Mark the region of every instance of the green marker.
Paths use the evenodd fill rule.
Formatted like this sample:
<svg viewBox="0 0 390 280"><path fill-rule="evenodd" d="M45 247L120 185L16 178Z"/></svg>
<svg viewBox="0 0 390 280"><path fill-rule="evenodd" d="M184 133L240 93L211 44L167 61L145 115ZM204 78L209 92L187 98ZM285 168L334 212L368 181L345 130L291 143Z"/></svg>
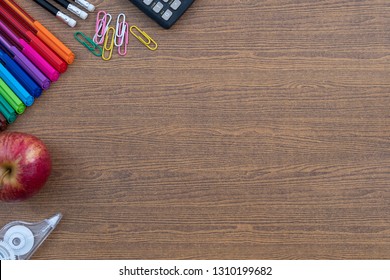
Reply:
<svg viewBox="0 0 390 280"><path fill-rule="evenodd" d="M21 114L25 111L26 107L23 103L8 86L0 77L0 94L9 104L16 112L16 113Z"/></svg>
<svg viewBox="0 0 390 280"><path fill-rule="evenodd" d="M2 96L1 94L0 97L0 111L6 119L9 124L13 123L16 120L17 116L15 111L14 110Z"/></svg>

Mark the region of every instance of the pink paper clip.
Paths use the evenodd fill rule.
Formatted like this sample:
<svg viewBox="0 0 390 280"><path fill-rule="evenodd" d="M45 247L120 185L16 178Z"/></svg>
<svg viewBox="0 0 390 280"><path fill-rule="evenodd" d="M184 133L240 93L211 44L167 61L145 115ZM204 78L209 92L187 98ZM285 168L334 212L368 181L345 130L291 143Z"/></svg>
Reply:
<svg viewBox="0 0 390 280"><path fill-rule="evenodd" d="M112 16L104 11L99 11L97 14L95 29L95 33L93 37L93 41L97 44L103 44L104 40L104 37L111 22L112 18ZM103 15L102 18L100 18L101 14ZM108 18L108 22L107 20Z"/></svg>
<svg viewBox="0 0 390 280"><path fill-rule="evenodd" d="M93 41L98 44L100 44L98 40L98 38L102 38L103 37L101 33L102 33L104 29L103 28L106 24L106 12L104 11L99 11L97 14L95 29L95 33L93 37ZM100 16L102 13L103 15L103 17L101 19Z"/></svg>
<svg viewBox="0 0 390 280"><path fill-rule="evenodd" d="M129 41L128 35L129 31L129 27L127 22L124 22L124 32L123 30L124 36L123 34L124 38L123 40L122 38L122 42L124 40L123 44L120 46L118 46L118 54L122 56L125 56L127 53L127 48ZM122 50L122 45L123 47L123 53Z"/></svg>

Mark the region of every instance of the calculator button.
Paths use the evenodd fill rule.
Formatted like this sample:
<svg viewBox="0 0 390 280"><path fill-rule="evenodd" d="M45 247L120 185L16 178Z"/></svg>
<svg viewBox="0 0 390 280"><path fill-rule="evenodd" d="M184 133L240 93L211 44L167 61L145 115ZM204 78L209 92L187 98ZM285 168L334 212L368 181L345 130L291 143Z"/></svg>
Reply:
<svg viewBox="0 0 390 280"><path fill-rule="evenodd" d="M166 10L162 16L163 19L167 21L170 19L173 13L172 11L168 9L169 10Z"/></svg>
<svg viewBox="0 0 390 280"><path fill-rule="evenodd" d="M143 0L143 3L147 4L145 5L150 5L153 1L154 0Z"/></svg>
<svg viewBox="0 0 390 280"><path fill-rule="evenodd" d="M153 7L153 11L157 13L159 13L163 8L164 7L162 3L161 2L157 2L155 6Z"/></svg>
<svg viewBox="0 0 390 280"><path fill-rule="evenodd" d="M174 10L177 10L180 6L182 3L180 0L176 0L171 4L171 8Z"/></svg>
<svg viewBox="0 0 390 280"><path fill-rule="evenodd" d="M169 0L163 0L163 2L167 3Z"/></svg>

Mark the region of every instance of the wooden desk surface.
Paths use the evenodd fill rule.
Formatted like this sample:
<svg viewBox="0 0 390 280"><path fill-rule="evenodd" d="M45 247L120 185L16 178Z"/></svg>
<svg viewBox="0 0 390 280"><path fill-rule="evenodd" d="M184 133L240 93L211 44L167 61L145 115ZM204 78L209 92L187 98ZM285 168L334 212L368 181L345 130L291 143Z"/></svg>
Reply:
<svg viewBox="0 0 390 280"><path fill-rule="evenodd" d="M52 152L53 171L48 183L38 195L23 203L0 204L0 225L16 220L38 221L60 211L64 216L58 227L36 253L33 259L390 259L390 20L390 6L387 0L342 1L338 0L289 1L285 0L197 0L185 16L170 30L162 30L126 0L90 1L111 14L126 13L129 23L138 25L158 41L159 49L152 53L131 36L128 56L121 57L114 53L112 61L106 62L92 55L72 37L77 29L92 36L96 13L73 29L68 28L31 1L17 0L19 4L45 25L74 51L77 58L67 71L9 130L31 133L41 138Z"/></svg>

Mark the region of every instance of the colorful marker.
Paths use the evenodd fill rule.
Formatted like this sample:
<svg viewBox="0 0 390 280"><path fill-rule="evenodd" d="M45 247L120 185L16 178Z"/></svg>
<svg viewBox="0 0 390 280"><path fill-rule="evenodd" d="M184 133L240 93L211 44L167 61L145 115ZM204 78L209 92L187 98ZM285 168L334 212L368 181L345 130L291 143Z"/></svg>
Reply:
<svg viewBox="0 0 390 280"><path fill-rule="evenodd" d="M12 27L12 29L17 32L13 32L16 33L33 47L46 61L52 65L54 69L55 69L61 73L64 73L67 69L67 63L63 60L52 50L46 45L36 36L22 24L20 20L18 15L13 12L8 6L1 2L0 3L0 13L3 17L4 22L8 24L8 27Z"/></svg>
<svg viewBox="0 0 390 280"><path fill-rule="evenodd" d="M19 98L26 106L31 106L34 102L34 97L29 94L25 89L14 77L1 63L0 65L0 77L10 88Z"/></svg>
<svg viewBox="0 0 390 280"><path fill-rule="evenodd" d="M7 85L0 77L0 95L4 97L4 98L8 103L16 112L17 114L21 114L25 111L26 107L23 103Z"/></svg>
<svg viewBox="0 0 390 280"><path fill-rule="evenodd" d="M45 0L34 0L34 1L46 10L52 14L57 18L71 27L75 27L77 22L75 20L68 16L64 14L58 9L54 6Z"/></svg>
<svg viewBox="0 0 390 280"><path fill-rule="evenodd" d="M50 81L36 66L23 54L14 46L3 36L2 36L0 32L0 44L3 48L4 51L8 52L9 55L34 79L42 89L47 89L50 87L51 83Z"/></svg>
<svg viewBox="0 0 390 280"><path fill-rule="evenodd" d="M0 93L0 111L2 114L6 119L9 124L13 123L16 120L17 116L16 112L15 111L3 97ZM1 92L1 88L0 90Z"/></svg>
<svg viewBox="0 0 390 280"><path fill-rule="evenodd" d="M6 34L13 42L16 46L20 48L21 52L36 65L38 69L39 69L53 82L58 80L60 73L56 70L44 59L23 39L18 36L10 29L6 26L2 20L0 20L0 30Z"/></svg>
<svg viewBox="0 0 390 280"><path fill-rule="evenodd" d="M73 52L68 48L57 38L40 23L33 18L26 12L17 4L12 0L2 0L2 2L15 12L20 17L20 21L34 33L54 51L63 59L69 64L73 63L75 56Z"/></svg>
<svg viewBox="0 0 390 280"><path fill-rule="evenodd" d="M35 98L39 97L42 93L42 89L24 70L6 53L0 48L0 63L2 63L6 68L18 81L31 95Z"/></svg>

